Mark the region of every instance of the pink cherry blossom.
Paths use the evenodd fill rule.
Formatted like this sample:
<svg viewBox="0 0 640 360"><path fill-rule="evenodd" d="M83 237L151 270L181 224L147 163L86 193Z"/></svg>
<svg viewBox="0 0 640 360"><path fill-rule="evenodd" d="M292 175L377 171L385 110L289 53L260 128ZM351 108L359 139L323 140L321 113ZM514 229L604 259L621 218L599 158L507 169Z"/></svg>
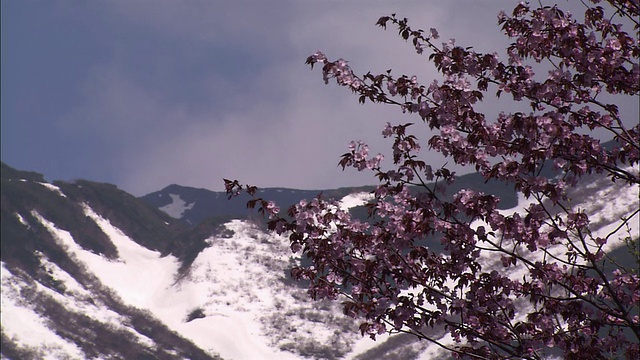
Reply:
<svg viewBox="0 0 640 360"><path fill-rule="evenodd" d="M572 207L566 193L588 175L601 173L626 186L640 187L640 125L625 122L615 103L607 103L600 93L636 97L640 90L638 1L608 0L607 7L585 3L584 16L574 16L556 6L538 6L519 2L511 12L500 11L498 21L504 34L512 40L501 61L497 53L481 54L452 40L437 46L438 31L413 30L406 19L388 15L379 19L378 26L394 25L402 36L444 76L423 86L415 76L393 76L391 72L357 76L345 60L331 61L320 51L306 59L311 67L320 63L325 83L332 79L356 93L359 101L396 106L414 122L384 125L382 136L393 140L389 171L381 168L382 155L370 156L368 144L354 140L339 162L340 166L368 172L379 182L368 203L369 219L357 219L334 200L320 197L291 206L284 218L275 204L256 197L247 204L270 216L269 228L290 238L292 252L302 253L310 262L291 269L292 278L307 281L312 299L340 299L346 315L359 319L361 333L375 339L378 334L404 332L439 344L457 357L477 359L544 359L554 354L575 359L638 358L640 286L637 270L604 266L609 260L603 248L613 239L622 237L629 221L637 221L638 210L626 217L606 236L593 236L591 230L596 214ZM501 198L466 188L446 197L445 193L457 176L446 167L435 167L420 158L422 148L441 153L456 165L471 166L485 178L512 187L531 202L524 210L506 215L497 208ZM532 111L501 113L492 120L476 108L478 103L493 95L524 103ZM225 179L226 192L233 196L244 190L254 197L255 188ZM606 148L592 134L596 131L607 132L615 141L613 148ZM448 332L455 344L443 343L428 330L437 327ZM617 22L623 19L636 25L635 33L627 33ZM548 63L549 74L535 74L536 63ZM428 127L431 138L419 139L419 126ZM555 175L543 175L548 167L555 171ZM526 275L512 276L517 269Z"/></svg>

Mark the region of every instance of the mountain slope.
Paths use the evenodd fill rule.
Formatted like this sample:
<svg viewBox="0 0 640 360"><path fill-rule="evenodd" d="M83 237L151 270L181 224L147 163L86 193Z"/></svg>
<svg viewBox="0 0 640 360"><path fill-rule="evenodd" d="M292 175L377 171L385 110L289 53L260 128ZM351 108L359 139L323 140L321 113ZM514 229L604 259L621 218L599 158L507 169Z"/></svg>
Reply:
<svg viewBox="0 0 640 360"><path fill-rule="evenodd" d="M228 359L251 359L257 356L264 359L335 358L345 355L358 338L353 320L344 317L336 304L310 302L304 290L289 280L287 270L293 262L286 239L265 234L249 222L232 221L222 226L213 220L191 228L110 185L84 181L48 184L40 177L23 178L21 172L5 167L2 180L2 356L13 359L72 358L170 359L175 358L205 359L218 358L218 353Z"/></svg>
<svg viewBox="0 0 640 360"><path fill-rule="evenodd" d="M209 217L193 227L110 185L86 181L46 183L40 174L15 170L2 164L2 251L0 255L2 282L2 357L10 359L110 358L125 359L433 359L443 355L437 347L404 335L381 336L376 343L357 332L358 321L342 315L339 302L312 302L304 289L289 279L288 269L300 259L292 255L286 238L264 232L260 222L226 216ZM592 176L570 194L573 204L598 213L593 219L595 233L607 231L616 220L638 208L638 189L611 182L604 177ZM367 197L366 188L333 190L333 194L343 196L343 206L358 207ZM632 262L620 241L612 241L611 254ZM290 202L304 193L283 189L272 189ZM169 192L198 206L198 197L187 198L180 187L172 187ZM638 221L632 221L629 231L632 237L638 238ZM519 199L517 209L521 209L527 200ZM444 336L441 329L435 329L434 336ZM491 267L495 261L487 258L486 266ZM466 184L476 187L471 178ZM262 194L271 197L270 189Z"/></svg>
<svg viewBox="0 0 640 360"><path fill-rule="evenodd" d="M76 247L106 262L115 264L121 260L121 251L95 220L87 216L88 203L109 213L115 222L124 221L127 214L138 213L141 225L125 227L130 233L143 234L138 226L145 226L148 232L138 238L138 242L169 254L173 235L183 230L178 222L110 185L85 182L73 184L58 183L60 187L44 182L41 176L14 170L2 164L2 252L2 355L17 359L62 358L62 353L74 358L88 358L108 356L126 359L169 359L180 357L199 359L212 359L217 357L204 351L168 328L151 314L122 300L114 290L105 286L94 274L91 263L80 261L70 249ZM151 237L160 233L159 223L166 228L164 237Z"/></svg>

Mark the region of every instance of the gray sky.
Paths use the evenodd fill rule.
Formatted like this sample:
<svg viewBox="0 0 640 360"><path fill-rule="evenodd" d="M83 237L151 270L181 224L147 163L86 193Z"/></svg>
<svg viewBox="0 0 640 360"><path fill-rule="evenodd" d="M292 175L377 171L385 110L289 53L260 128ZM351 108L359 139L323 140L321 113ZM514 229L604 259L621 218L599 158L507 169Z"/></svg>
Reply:
<svg viewBox="0 0 640 360"><path fill-rule="evenodd" d="M395 74L415 75L427 85L436 74L432 65L413 51L390 27L386 32L374 25L378 18L394 12L409 19L415 27L439 29L442 42L454 37L459 44L502 54L508 40L498 31L497 12L514 7L515 1L381 1L363 0L341 1L182 1L178 0L96 1L1 1L2 50L1 160L18 169L41 172L50 180L71 180L79 178L113 183L137 196L158 190L171 183L220 190L223 176L262 187L279 186L306 189L318 189L375 183L370 173L343 172L336 166L349 141L360 139L370 143L372 153L385 152L390 143L380 137L383 124L416 121L390 106L358 104L356 96L334 84L324 85L319 68L311 72L304 62L307 56L320 49L331 59L346 58L358 74L394 69ZM425 151L425 156L438 167L444 160ZM427 130L421 133L426 148Z"/></svg>

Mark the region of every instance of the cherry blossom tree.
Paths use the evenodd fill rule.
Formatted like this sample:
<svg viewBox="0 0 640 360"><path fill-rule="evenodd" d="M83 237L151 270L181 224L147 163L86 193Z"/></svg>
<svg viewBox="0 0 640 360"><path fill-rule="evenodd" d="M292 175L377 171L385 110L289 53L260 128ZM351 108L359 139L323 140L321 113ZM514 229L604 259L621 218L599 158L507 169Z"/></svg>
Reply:
<svg viewBox="0 0 640 360"><path fill-rule="evenodd" d="M312 299L341 299L345 314L361 320L361 334L373 337L388 332L409 333L447 349L456 357L479 359L541 359L553 354L575 359L639 358L639 285L637 269L608 268L607 244L625 239L637 242L638 234L624 233L631 221L638 221L639 208L633 209L606 235L595 236L589 222L594 215L571 205L566 193L588 174L601 174L631 187L639 187L640 126L622 117L616 105L603 100L603 94L637 98L640 85L638 26L638 1L609 0L604 9L599 0L584 1L584 17L575 17L555 6L518 4L509 15L502 11L497 18L504 34L513 40L503 59L496 53L479 53L450 41L438 45L438 31L410 28L408 20L391 15L380 18L377 24L384 28L390 25L442 74L442 79L423 84L414 76L395 76L390 72L357 76L344 59L331 61L320 51L308 57L307 64L321 67L325 83L334 80L357 95L360 101L396 106L414 122L386 125L381 134L393 141L390 169L383 167L383 155L372 156L364 142L352 142L339 162L340 166L370 172L379 182L367 206L370 217L364 221L341 209L337 201L320 197L298 203L282 215L277 204L255 197L247 205L269 216L269 229L289 237L292 251L310 260L291 270L293 278L307 281ZM425 146L448 157L452 163L472 167L487 180L497 180L511 185L531 203L522 211L507 215L498 209L499 197L464 188L449 199L441 191L456 181L455 173L446 167L434 167L420 158L420 148ZM527 105L528 112L501 113L491 120L475 108L487 96L502 96ZM255 196L256 188L225 179L230 197L243 191ZM615 146L606 149L593 134L594 130L605 131L615 140ZM430 128L432 137L423 144L412 131L420 125ZM450 336L450 341L430 335L430 328L443 327ZM431 251L429 244L440 244L444 251ZM536 75L533 69L549 69L546 75ZM619 23L632 24L632 33Z"/></svg>

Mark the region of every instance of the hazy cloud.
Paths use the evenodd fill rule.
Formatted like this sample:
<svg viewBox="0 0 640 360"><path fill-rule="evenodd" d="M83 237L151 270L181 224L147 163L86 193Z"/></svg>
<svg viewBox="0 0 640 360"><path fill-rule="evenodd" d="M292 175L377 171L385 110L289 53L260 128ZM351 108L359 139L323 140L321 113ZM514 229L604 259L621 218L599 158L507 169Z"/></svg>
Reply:
<svg viewBox="0 0 640 360"><path fill-rule="evenodd" d="M91 180L112 182L139 196L173 183L221 190L223 176L258 185L316 189L373 183L373 177L353 171L342 172L336 165L350 140L361 139L371 144L371 152L384 152L390 145L380 135L383 124L412 121L390 106L360 105L348 89L323 84L319 69L311 70L303 63L307 56L320 49L333 59L344 57L359 73L382 72L392 67L397 74L417 75L425 84L438 75L425 56L419 56L391 28L385 31L374 25L378 17L392 13L408 17L415 27L438 28L443 41L456 37L458 44L472 45L482 51L500 51L508 42L496 26L498 10L513 7L513 1L412 1L397 3L382 1L249 1L219 2L205 1L144 1L76 2L57 2L43 10L40 2L2 2L2 159L12 166L42 172L50 179L86 178ZM437 166L445 160L425 150L425 156ZM493 103L484 105L490 112L504 106ZM427 141L427 129L418 134Z"/></svg>

